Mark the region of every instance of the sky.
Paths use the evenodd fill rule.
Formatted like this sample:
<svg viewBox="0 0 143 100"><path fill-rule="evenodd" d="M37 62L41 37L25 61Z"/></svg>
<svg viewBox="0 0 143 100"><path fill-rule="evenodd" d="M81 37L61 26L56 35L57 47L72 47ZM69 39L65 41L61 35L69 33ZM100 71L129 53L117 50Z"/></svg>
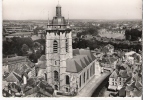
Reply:
<svg viewBox="0 0 143 100"><path fill-rule="evenodd" d="M49 15L49 19L52 19L53 16L55 16L56 5L59 3L62 7L62 15L66 18L67 18L69 13L69 19L142 19L142 0L3 0L2 3L2 16L4 20L47 20Z"/></svg>

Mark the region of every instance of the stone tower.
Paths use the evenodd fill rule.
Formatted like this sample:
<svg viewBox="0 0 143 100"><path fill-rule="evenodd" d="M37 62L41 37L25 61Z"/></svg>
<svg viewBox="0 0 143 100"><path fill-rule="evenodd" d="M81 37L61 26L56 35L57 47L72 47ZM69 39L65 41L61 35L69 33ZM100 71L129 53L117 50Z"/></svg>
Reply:
<svg viewBox="0 0 143 100"><path fill-rule="evenodd" d="M47 25L48 27L46 31L46 48L47 70L47 80L50 85L53 86L54 89L59 90L63 90L63 87L65 83L66 67L66 59L71 58L72 58L72 42L71 29L67 23L64 17L62 16L61 11L61 6L58 4L56 7L56 15L57 16L53 17L52 22Z"/></svg>

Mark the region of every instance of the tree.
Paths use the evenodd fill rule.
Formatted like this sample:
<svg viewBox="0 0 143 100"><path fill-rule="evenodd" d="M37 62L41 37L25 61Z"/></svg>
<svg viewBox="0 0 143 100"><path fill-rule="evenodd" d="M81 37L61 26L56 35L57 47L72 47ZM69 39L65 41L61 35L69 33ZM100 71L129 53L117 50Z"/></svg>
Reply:
<svg viewBox="0 0 143 100"><path fill-rule="evenodd" d="M27 54L29 50L29 47L25 44L23 44L21 50L23 54Z"/></svg>

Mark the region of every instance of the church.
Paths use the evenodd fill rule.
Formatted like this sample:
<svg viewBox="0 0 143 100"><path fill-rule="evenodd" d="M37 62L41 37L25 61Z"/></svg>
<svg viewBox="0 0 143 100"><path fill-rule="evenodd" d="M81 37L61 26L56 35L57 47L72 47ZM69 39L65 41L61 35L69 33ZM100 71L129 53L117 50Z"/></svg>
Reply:
<svg viewBox="0 0 143 100"><path fill-rule="evenodd" d="M61 12L61 6L58 4L56 7L56 15L52 20L50 24L48 20L48 23L46 31L46 79L48 82L55 90L63 92L73 92L73 91L78 93L96 74L95 72L99 72L98 71L94 69L98 69L100 68L96 68L96 62L97 62L95 57L91 52L90 50L84 49L72 49L72 29L70 28L69 21L66 21Z"/></svg>

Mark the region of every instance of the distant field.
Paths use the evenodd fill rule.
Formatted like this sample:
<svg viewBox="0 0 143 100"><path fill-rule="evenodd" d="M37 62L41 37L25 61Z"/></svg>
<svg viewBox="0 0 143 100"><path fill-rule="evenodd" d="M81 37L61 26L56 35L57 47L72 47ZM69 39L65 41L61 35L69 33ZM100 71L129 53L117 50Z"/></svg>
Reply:
<svg viewBox="0 0 143 100"><path fill-rule="evenodd" d="M115 34L109 33L105 33L103 34L98 34L102 37L112 38L119 39L124 39L124 37L125 39L124 34Z"/></svg>

